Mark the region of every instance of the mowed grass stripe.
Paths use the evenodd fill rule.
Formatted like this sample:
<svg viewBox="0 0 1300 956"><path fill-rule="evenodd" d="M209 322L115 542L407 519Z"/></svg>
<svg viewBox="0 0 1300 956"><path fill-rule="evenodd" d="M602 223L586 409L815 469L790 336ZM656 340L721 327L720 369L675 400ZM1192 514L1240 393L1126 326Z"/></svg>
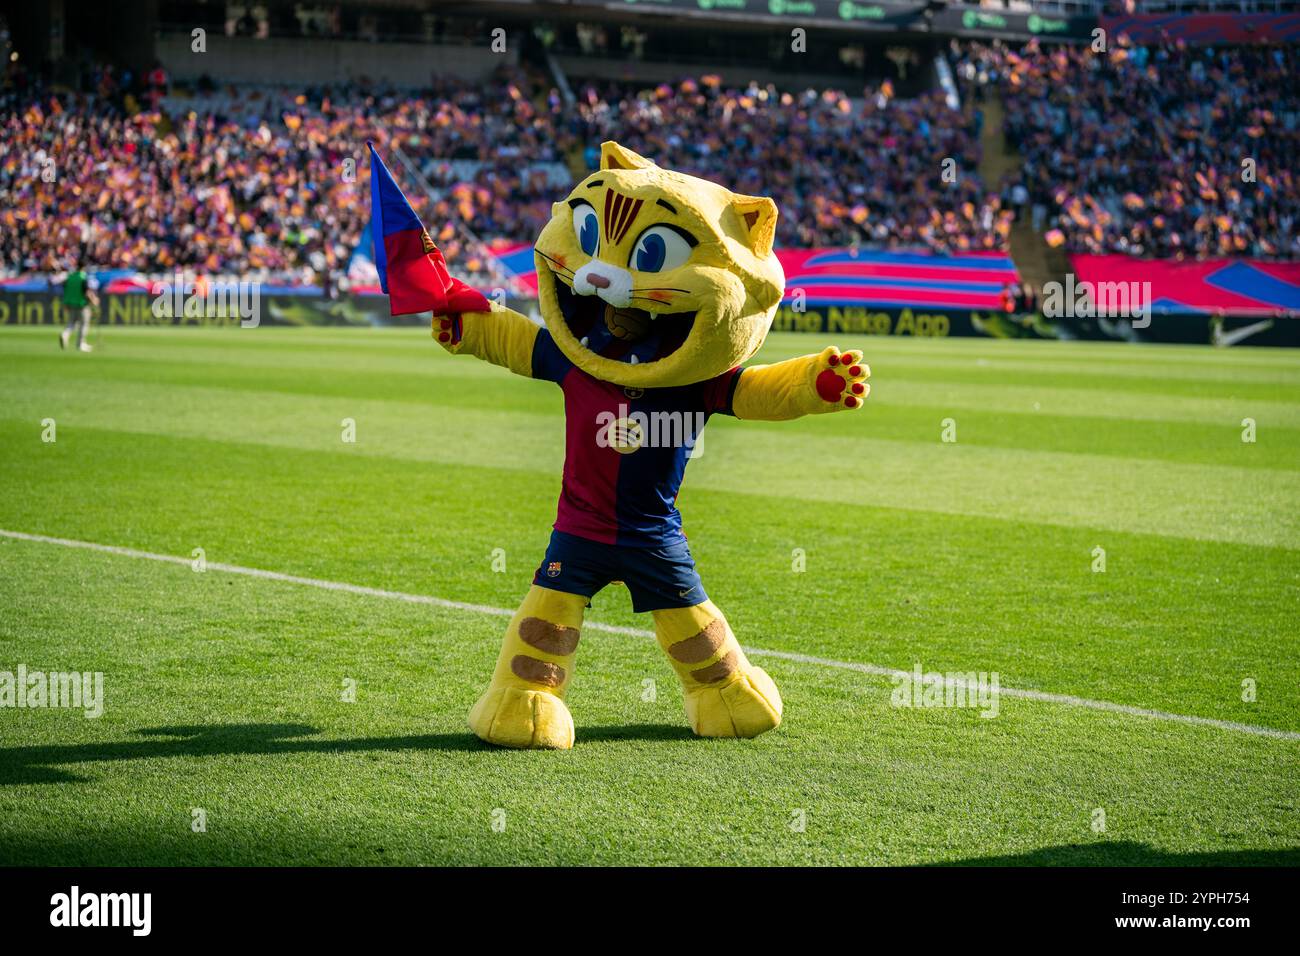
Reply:
<svg viewBox="0 0 1300 956"><path fill-rule="evenodd" d="M982 338L922 338L856 335L852 333L816 334L773 332L768 336L763 355L800 355L833 344L848 348L847 339L866 344L873 353L924 366L930 363L1008 362L1011 367L1069 367L1083 362L1095 366L1099 375L1112 368L1150 371L1153 377L1184 377L1189 369L1248 370L1261 375L1291 376L1300 366L1300 357L1293 349L1248 347L1216 349L1198 345L1138 345L1109 342L1009 340ZM118 353L140 345L180 351L230 348L253 351L279 350L289 354L312 349L325 355L343 350L373 357L402 355L415 343L430 344L428 327L393 328L262 327L254 329L206 329L186 327L97 327L108 349ZM0 340L6 350L45 351L53 344L58 330L52 326L29 327L0 327Z"/></svg>
<svg viewBox="0 0 1300 956"><path fill-rule="evenodd" d="M337 375L354 385L359 396L407 397L445 380L477 379L486 370L465 359L450 361L434 343L421 339L400 352L348 357L344 346L324 352L310 347L295 350L218 347L209 350L169 347L143 348L133 342L128 348L103 350L91 361L42 348L8 353L22 356L31 375L42 377L58 372L83 380L96 380L273 386L291 392L309 390L312 385L333 385ZM1244 368L1221 369L1221 380L1207 378L1194 369L1178 369L1179 375L1154 377L1149 366L1122 370L1128 374L1112 374L1105 368L1057 368L1049 364L971 359L932 365L888 356L872 360L875 382L897 384L902 401L919 389L932 389L937 385L999 390L1009 385L1034 394L1039 402L1085 395L1107 407L1114 407L1103 391L1128 407L1152 404L1141 415L1168 414L1169 397L1191 398L1204 415L1228 402L1263 402L1266 410L1277 404L1300 404L1300 373L1291 381L1269 381ZM769 347L750 363L772 362L793 356ZM266 372L276 373L268 382Z"/></svg>
<svg viewBox="0 0 1300 956"><path fill-rule="evenodd" d="M91 362L80 356L39 355L25 359L23 373L5 377L12 389L30 390L34 383L66 378L88 386L148 384L254 390L288 394L341 395L479 408L499 406L502 392L516 386L507 373L469 358L429 352L380 363L316 363L300 354L279 362L273 354L260 353L247 363L232 357L229 364L205 364L96 355ZM979 376L983 381L962 381L955 373L920 381L886 366L873 374L871 398L865 410L874 420L910 408L935 409L947 417L963 411L997 412L1140 421L1195 423L1240 428L1243 418L1252 418L1261 429L1300 428L1300 390L1270 386L1222 388L1223 396L1194 382L1181 389L1155 388L1142 392L1095 380L1077 380L1088 387L1070 387L1069 376L1016 374L1017 381L1037 377L1041 384L1004 384L1008 376ZM835 416L837 429L864 428L857 417Z"/></svg>
<svg viewBox="0 0 1300 956"><path fill-rule="evenodd" d="M1154 363L1140 360L1119 361L1115 354L1103 360L1074 357L1062 358L1039 354L1031 360L1022 355L1013 356L901 354L883 348L877 353L886 359L891 375L903 379L961 379L981 381L1020 381L1023 373L1038 376L1051 376L1053 380L1099 384L1105 387L1124 387L1160 391L1173 387L1181 391L1181 383L1190 382L1217 391L1220 385L1250 389L1268 385L1300 399L1300 361L1293 366L1244 363L1236 360L1240 352L1233 353L1231 358L1224 352L1219 362Z"/></svg>
<svg viewBox="0 0 1300 956"><path fill-rule="evenodd" d="M1265 427L1300 427L1300 403L1292 392L1284 393L1280 387L1243 388L1225 386L1215 389L1190 383L1185 389L1160 388L1142 392L1131 388L1127 379L1121 388L1107 382L1093 380L1084 387L1066 387L1067 376L1039 375L1040 384L1019 384L1022 379L1033 379L1033 375L1015 375L1017 384L964 382L940 377L926 381L890 378L886 368L881 376L873 371L870 401L882 404L943 406L953 410L1042 411L1050 414L1155 421L1193 422L1214 425L1239 425L1243 418L1251 418Z"/></svg>
<svg viewBox="0 0 1300 956"><path fill-rule="evenodd" d="M1065 341L1023 339L961 338L921 338L890 336L862 336L881 354L923 360L946 357L1004 359L1015 362L1052 364L1096 360L1100 368L1113 364L1147 367L1157 376L1163 368L1212 367L1230 366L1266 370L1291 370L1300 366L1300 357L1290 348L1246 347L1218 349L1197 345L1145 344L1073 340ZM798 342L815 341L833 344L851 337L851 333L814 334L792 333L774 333L768 338L769 347L800 349Z"/></svg>
<svg viewBox="0 0 1300 956"><path fill-rule="evenodd" d="M686 524L708 593L725 609L742 640L794 652L902 667L999 671L1010 685L1300 730L1300 650L1293 622L1300 564L1285 550L859 506L799 506L775 497L688 488L681 494ZM210 559L503 607L517 605L544 550L555 511L558 475L340 455L162 437L86 432L73 443L44 446L41 454L0 460L5 483L32 492L0 499L0 526L177 554L202 546ZM598 620L642 627L645 619L631 614L623 588L609 587L593 601ZM1244 676L1266 688L1253 703L1240 700ZM1092 571L1098 545L1108 552L1105 574Z"/></svg>
<svg viewBox="0 0 1300 956"><path fill-rule="evenodd" d="M777 495L794 500L862 504L1300 549L1300 472L1129 459L1103 455L976 446L957 443L869 439L869 419L860 438L822 432L819 419L779 428L760 428L719 415L704 436L703 451L688 472L687 487ZM39 451L39 421L52 416L68 429L92 427L126 433L131 431L455 465L468 464L558 474L564 457L559 391L542 382L526 382L512 391L519 406L493 411L431 408L415 403L301 396L290 400L274 392L118 384L61 388L58 383L34 383L13 397L6 411L12 432L26 419L33 451ZM348 418L356 422L356 444L343 443L341 423ZM1252 449L1239 441L1244 462ZM525 388L531 391L532 401L520 399Z"/></svg>
<svg viewBox="0 0 1300 956"><path fill-rule="evenodd" d="M1266 371L1224 357L1213 380L1198 375L1195 364L1170 366L1134 365L1112 361L1071 365L1038 359L989 359L972 352L933 369L910 354L894 355L887 346L873 357L878 400L881 385L894 384L896 393L890 400L911 403L940 387L969 390L969 400L959 390L944 398L960 407L978 406L983 396L1012 410L1028 410L1037 402L1044 410L1120 417L1239 422L1243 404L1252 404L1253 416L1274 425L1296 424L1296 410L1284 406L1300 404L1300 387L1294 374L1289 381L1270 381ZM44 339L32 340L30 336L0 336L0 347L27 357L35 373L44 377L56 369L80 376L130 380L214 383L228 376L234 383L259 381L258 371L275 371L287 391L303 391L332 371L354 378L360 396L407 398L427 388L426 378L460 380L488 371L469 359L451 361L426 335L408 330L385 330L378 337L397 337L381 349L356 348L345 339L332 338L315 344L290 337L306 332L260 329L219 333L175 329L169 341L130 333L120 346L103 351L92 362L55 353ZM771 341L754 361L772 361L820 349L832 337L784 335ZM367 336L363 330L343 330L334 335Z"/></svg>
<svg viewBox="0 0 1300 956"><path fill-rule="evenodd" d="M1259 403L1248 403L1257 416L1256 443L1243 444L1241 420L1227 407L1198 408L1184 400L1158 409L1136 399L1119 410L1142 417L1122 417L1092 401L1031 389L1003 389L998 392L927 388L915 393L915 404L900 403L899 396L909 390L908 384L877 379L872 401L862 414L824 416L791 426L785 423L749 423L751 428L808 429L817 433L907 441L933 441L947 418L957 420L961 443L1032 450L1078 452L1145 459L1293 470L1300 464L1300 429L1279 427ZM554 404L554 390L519 380L473 360L431 360L429 351L415 348L377 367L331 352L328 363L308 350L285 354L282 350L244 348L245 362L205 365L96 356L93 363L48 353L23 358L23 374L14 374L1 386L18 395L34 395L49 382L72 380L81 388L127 383L246 390L282 395L381 399L426 404L440 417L461 408L495 411L503 409L503 397L523 411L538 401ZM1166 412L1196 419L1177 422L1153 416ZM203 353L192 346L184 352L194 357Z"/></svg>
<svg viewBox="0 0 1300 956"><path fill-rule="evenodd" d="M1152 417L1157 410L1139 403L1140 416L1092 415L1096 403L1075 401L1057 392L1047 396L1040 390L1003 390L997 395L929 388L914 393L915 404L899 401L910 390L906 383L877 381L871 402L861 415L834 415L803 422L798 427L847 436L930 441L939 433L946 418L957 419L962 443L1050 451L1074 451L1128 457L1295 470L1300 464L1300 428L1279 427L1258 404L1250 404L1257 415L1256 443L1243 448L1241 421L1225 406L1195 408L1179 402L1175 413L1194 420L1182 421ZM356 363L326 367L299 352L284 357L282 365L274 355L250 351L249 361L235 364L206 365L121 359L69 362L65 357L44 355L23 359L23 372L0 379L5 389L17 395L32 395L51 381L73 381L80 388L125 384L170 385L179 388L206 387L281 395L378 399L426 404L438 416L459 408L501 411L505 394L524 412L533 402L530 397L554 390L528 391L522 383L474 361L441 361L432 365L427 353L384 364L384 370L356 370ZM787 423L749 423L749 427L790 429Z"/></svg>

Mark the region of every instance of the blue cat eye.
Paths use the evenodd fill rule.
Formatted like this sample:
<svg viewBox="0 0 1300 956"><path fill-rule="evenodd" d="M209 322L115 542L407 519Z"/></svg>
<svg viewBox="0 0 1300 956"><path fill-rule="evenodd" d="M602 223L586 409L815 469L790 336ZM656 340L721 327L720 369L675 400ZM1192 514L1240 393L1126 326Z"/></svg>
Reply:
<svg viewBox="0 0 1300 956"><path fill-rule="evenodd" d="M595 256L599 243L599 224L594 208L584 203L573 207L573 223L580 247L586 255Z"/></svg>
<svg viewBox="0 0 1300 956"><path fill-rule="evenodd" d="M695 243L692 237L671 226L660 225L650 227L643 232L636 243L630 258L630 265L639 272L655 273L679 267L689 259L692 247Z"/></svg>
<svg viewBox="0 0 1300 956"><path fill-rule="evenodd" d="M656 272L661 269L666 257L666 245L662 237L658 235L649 235L637 246L635 267L640 271L651 272Z"/></svg>

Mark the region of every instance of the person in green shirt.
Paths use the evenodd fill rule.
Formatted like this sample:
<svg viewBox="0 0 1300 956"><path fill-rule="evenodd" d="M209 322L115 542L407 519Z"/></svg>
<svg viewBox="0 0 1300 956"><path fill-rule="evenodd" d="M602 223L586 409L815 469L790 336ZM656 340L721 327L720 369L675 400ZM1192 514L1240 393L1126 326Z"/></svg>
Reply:
<svg viewBox="0 0 1300 956"><path fill-rule="evenodd" d="M78 350L84 352L92 352L92 347L86 340L92 314L92 307L99 305L95 281L85 272L80 261L76 261L70 272L65 277L63 285L62 302L70 317L68 323L60 335L60 348L67 348L74 329L78 331Z"/></svg>

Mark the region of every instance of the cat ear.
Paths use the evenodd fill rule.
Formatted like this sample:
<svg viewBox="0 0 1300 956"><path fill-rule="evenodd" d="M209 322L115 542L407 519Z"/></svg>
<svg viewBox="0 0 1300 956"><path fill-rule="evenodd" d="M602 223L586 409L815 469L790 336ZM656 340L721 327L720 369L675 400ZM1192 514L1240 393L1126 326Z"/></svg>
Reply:
<svg viewBox="0 0 1300 956"><path fill-rule="evenodd" d="M768 257L772 249L778 213L776 205L770 198L734 195L732 199L732 208L739 217L751 250L760 259Z"/></svg>
<svg viewBox="0 0 1300 956"><path fill-rule="evenodd" d="M600 166L601 170L616 169L643 169L653 167L655 164L632 151L621 146L613 141L604 141L601 147L601 162Z"/></svg>

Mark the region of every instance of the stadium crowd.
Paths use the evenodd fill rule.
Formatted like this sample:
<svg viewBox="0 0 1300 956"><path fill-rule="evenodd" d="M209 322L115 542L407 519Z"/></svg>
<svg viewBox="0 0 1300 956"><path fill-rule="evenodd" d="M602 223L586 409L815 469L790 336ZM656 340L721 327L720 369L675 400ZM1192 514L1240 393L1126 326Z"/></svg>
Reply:
<svg viewBox="0 0 1300 956"><path fill-rule="evenodd" d="M727 88L714 76L646 89L587 86L580 94L572 131L577 141L592 145L610 137L666 166L721 182L739 192L772 196L779 208L777 244L795 247L868 245L880 247L922 247L941 252L1005 248L1012 218L997 195L986 189L974 172L979 160L978 119L974 109L952 110L940 90L912 100L896 99L888 82L856 99L837 89L792 93L752 83L743 89ZM943 159L953 160L945 178Z"/></svg>
<svg viewBox="0 0 1300 956"><path fill-rule="evenodd" d="M46 88L12 85L0 103L0 273L60 271L77 248L96 266L159 273L181 268L311 282L344 266L363 236L368 220L368 187L364 142L399 143L415 163L426 157L473 161L474 173L452 183L429 168L436 189L429 195L412 188L410 197L452 257L474 271L473 234L522 237L545 221L549 208L540 185L519 156L556 158L554 130L521 90L522 77L505 73L490 85L441 81L424 97L358 91L199 90L194 97L165 96L165 81L154 77L126 91L106 70L89 94L53 94Z"/></svg>
<svg viewBox="0 0 1300 956"><path fill-rule="evenodd" d="M942 250L1004 247L1011 214L969 174L978 158L975 119L947 108L940 94L908 102L894 98L887 86L860 100L838 91L790 93L767 87L728 89L710 76L647 89L584 88L576 109L566 110L557 93L519 70L504 71L490 84L438 79L420 96L350 90L221 90L205 86L186 96L169 95L166 77L153 72L135 83L106 69L95 78L89 95L11 90L0 104L0 178L1 270L7 273L57 271L75 246L99 266L158 273L179 267L314 281L312 276L340 269L362 238L368 215L362 143L396 144L428 180L432 192L407 191L451 261L474 273L483 254L474 237L527 242L542 229L574 163L604 138L616 137L663 164L718 179L739 191L773 195L782 209L779 242L791 245L921 246ZM953 182L943 182L935 151L954 159ZM350 179L341 172L348 157L359 160Z"/></svg>
<svg viewBox="0 0 1300 956"><path fill-rule="evenodd" d="M970 92L998 90L1006 107L1005 135L1024 158L1023 185L1039 225L1071 252L1117 253L1154 257L1204 257L1234 255L1274 258L1300 257L1300 112L1299 58L1296 46L1195 47L1173 44L1153 47L1133 46L1122 35L1106 52L1094 53L1090 46L1041 46L1033 41L1020 51L975 44L966 49L956 71Z"/></svg>
<svg viewBox="0 0 1300 956"><path fill-rule="evenodd" d="M504 67L489 83L436 79L420 95L370 89L224 90L207 83L175 91L161 65L136 78L102 67L81 82L82 92L58 91L10 71L0 87L0 275L61 271L78 248L97 266L155 274L183 268L309 283L342 270L363 240L368 217L367 138L422 172L430 190L405 180L409 196L455 267L472 275L491 264L481 240L532 241L572 176L593 165L599 141L611 137L665 165L721 181L737 191L773 196L780 208L779 245L919 247L941 252L1007 248L1014 215L1032 210L1035 225L1068 250L1146 255L1300 256L1300 182L1293 159L1300 151L1300 92L1296 48L1191 49L1113 44L1109 53L1031 42L1021 49L975 43L954 49L962 106L953 110L940 90L911 100L895 97L888 82L855 96L836 90L795 92L754 84L735 89L708 75L662 85L579 84L572 108L539 75ZM984 108L994 93L1006 104L1005 134L1025 159L1018 180L986 186L976 173ZM1243 179L1243 159L1252 161L1255 180Z"/></svg>

